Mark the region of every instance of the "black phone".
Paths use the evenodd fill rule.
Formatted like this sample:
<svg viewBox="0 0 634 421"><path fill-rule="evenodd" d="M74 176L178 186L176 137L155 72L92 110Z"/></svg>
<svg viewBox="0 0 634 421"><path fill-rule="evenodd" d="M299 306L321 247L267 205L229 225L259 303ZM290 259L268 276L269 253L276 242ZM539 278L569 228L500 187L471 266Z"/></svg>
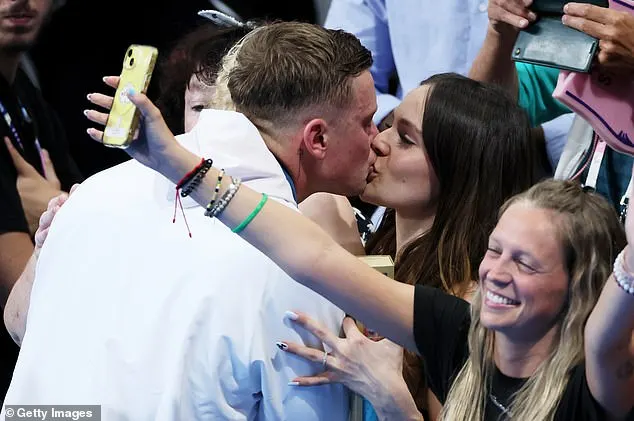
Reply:
<svg viewBox="0 0 634 421"><path fill-rule="evenodd" d="M562 23L563 7L570 0L535 0L530 8L537 14L537 20L519 33L512 54L511 60L578 72L589 72L593 60L598 50L599 40L587 34L566 26ZM608 0L579 0L579 2L591 4L602 7L609 7Z"/></svg>
<svg viewBox="0 0 634 421"><path fill-rule="evenodd" d="M560 17L563 15L563 9L565 5L571 1L569 0L534 0L530 7L531 10L535 12L538 16L557 15ZM575 0L580 3L585 3L607 8L609 5L607 0Z"/></svg>

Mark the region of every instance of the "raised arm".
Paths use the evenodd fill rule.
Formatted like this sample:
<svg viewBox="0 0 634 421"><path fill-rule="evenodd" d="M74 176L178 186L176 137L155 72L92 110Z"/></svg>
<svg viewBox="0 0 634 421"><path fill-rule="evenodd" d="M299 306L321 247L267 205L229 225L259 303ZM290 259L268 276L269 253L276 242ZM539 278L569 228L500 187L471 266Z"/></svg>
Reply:
<svg viewBox="0 0 634 421"><path fill-rule="evenodd" d="M557 69L522 63L516 63L511 60L514 44L520 30L536 19L536 15L527 8L530 4L530 0L490 0L488 8L489 23L485 40L470 70L469 77L481 81L498 84L504 88L512 98L516 99L521 107L527 111L533 126L537 126L550 121L561 115L571 111L552 97L559 74ZM551 132L552 124L546 128ZM560 120L559 124L567 125Z"/></svg>
<svg viewBox="0 0 634 421"><path fill-rule="evenodd" d="M334 240L314 223L292 210L270 199L246 228L240 233L247 241L266 254L293 278L325 297L348 313L392 340L411 350L416 350L413 332L413 315L414 287L396 282L382 275L337 245ZM180 146L164 122L159 110L142 94L131 94L130 98L141 111L143 116L143 130L141 136L126 151L139 162L159 172L176 184L186 174L201 162L201 157L195 155ZM220 214L219 219L230 228L235 228L251 214L261 201L262 195L242 185L228 207ZM213 167L206 175L202 183L192 194L193 199L203 207L208 205L213 195L219 172ZM89 119L103 125L107 119L107 114L91 110L86 113ZM94 93L91 97L94 103L106 106L111 102L111 97ZM92 128L87 131L94 140L101 141L102 131ZM230 177L223 177L220 195L227 191ZM106 78L106 83L115 87L119 78Z"/></svg>
<svg viewBox="0 0 634 421"><path fill-rule="evenodd" d="M535 14L529 11L523 0L490 0L488 7L489 23L485 40L470 70L469 77L476 80L498 84L503 87L516 99L518 94L518 78L514 63L511 59L512 50L518 34L518 30L527 27L530 21L536 20Z"/></svg>
<svg viewBox="0 0 634 421"><path fill-rule="evenodd" d="M590 390L595 399L616 419L621 418L634 408L634 249L632 245L634 240L634 216L630 213L627 218L626 229L629 244L615 263L615 270L608 280L595 307L586 324L585 335L586 373Z"/></svg>

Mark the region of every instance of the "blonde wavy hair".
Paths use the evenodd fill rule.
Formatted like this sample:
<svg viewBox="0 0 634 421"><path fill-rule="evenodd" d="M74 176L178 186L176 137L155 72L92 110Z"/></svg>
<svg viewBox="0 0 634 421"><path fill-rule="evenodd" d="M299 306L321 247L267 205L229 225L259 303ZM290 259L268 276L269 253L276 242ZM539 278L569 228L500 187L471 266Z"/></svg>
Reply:
<svg viewBox="0 0 634 421"><path fill-rule="evenodd" d="M587 319L595 305L602 289L612 270L612 264L617 254L626 244L625 234L614 209L601 197L593 193L584 192L576 182L548 180L537 184L527 191L512 198L501 208L500 216L513 204L523 202L542 209L552 210L558 214L558 224L554 227L564 249L569 278L568 298L561 312L558 335L549 355L525 384L513 397L509 408L510 420L549 421L553 420L561 398L568 383L570 370L584 359L584 330ZM479 288L471 308L472 320L468 338L470 356L454 381L441 414L441 420L482 420L490 390L491 378L494 368L494 333L480 324L481 292Z"/></svg>
<svg viewBox="0 0 634 421"><path fill-rule="evenodd" d="M220 110L235 111L236 107L232 99L228 84L232 70L238 66L238 55L243 46L255 35L266 26L259 26L251 31L232 46L222 59L219 67L215 83L215 91L208 105L209 108Z"/></svg>

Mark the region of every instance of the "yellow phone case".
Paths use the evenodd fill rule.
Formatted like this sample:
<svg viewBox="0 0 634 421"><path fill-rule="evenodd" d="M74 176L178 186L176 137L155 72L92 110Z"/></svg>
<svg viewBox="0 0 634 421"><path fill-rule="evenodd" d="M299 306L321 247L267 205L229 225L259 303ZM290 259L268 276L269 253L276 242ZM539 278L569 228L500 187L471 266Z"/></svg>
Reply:
<svg viewBox="0 0 634 421"><path fill-rule="evenodd" d="M114 96L113 106L110 111L104 132L103 139L104 145L117 148L127 148L132 142L139 123L140 114L137 108L129 99L126 94L131 89L137 92L146 93L158 55L158 51L155 47L142 45L131 45L125 55L119 84Z"/></svg>

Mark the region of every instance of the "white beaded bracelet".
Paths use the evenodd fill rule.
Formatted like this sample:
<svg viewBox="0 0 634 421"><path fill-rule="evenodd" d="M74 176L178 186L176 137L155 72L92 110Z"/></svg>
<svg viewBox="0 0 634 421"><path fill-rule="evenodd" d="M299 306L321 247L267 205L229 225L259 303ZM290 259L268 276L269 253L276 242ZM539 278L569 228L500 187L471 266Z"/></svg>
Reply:
<svg viewBox="0 0 634 421"><path fill-rule="evenodd" d="M241 185L241 179L231 177L231 183L227 190L219 201L217 201L213 207L205 212L205 216L212 218L216 217L223 212L235 195Z"/></svg>
<svg viewBox="0 0 634 421"><path fill-rule="evenodd" d="M618 285L626 292L630 294L634 295L634 275L625 270L624 265L624 258L625 248L617 257L614 262L613 271L615 279Z"/></svg>

